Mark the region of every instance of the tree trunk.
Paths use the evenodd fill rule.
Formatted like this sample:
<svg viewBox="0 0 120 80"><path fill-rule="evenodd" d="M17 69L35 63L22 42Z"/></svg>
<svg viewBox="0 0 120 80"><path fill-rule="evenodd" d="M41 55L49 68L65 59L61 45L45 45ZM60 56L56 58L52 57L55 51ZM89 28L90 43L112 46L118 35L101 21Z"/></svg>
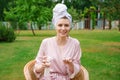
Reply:
<svg viewBox="0 0 120 80"><path fill-rule="evenodd" d="M119 21L118 26L120 32L120 18Z"/></svg>
<svg viewBox="0 0 120 80"><path fill-rule="evenodd" d="M34 36L35 36L35 33L32 25L32 21L31 24L31 29Z"/></svg>
<svg viewBox="0 0 120 80"><path fill-rule="evenodd" d="M17 23L17 34L20 34L20 30L18 22Z"/></svg>
<svg viewBox="0 0 120 80"><path fill-rule="evenodd" d="M103 30L105 30L105 14L104 12L103 19Z"/></svg>
<svg viewBox="0 0 120 80"><path fill-rule="evenodd" d="M111 24L111 20L109 20L109 30L111 30L112 25Z"/></svg>
<svg viewBox="0 0 120 80"><path fill-rule="evenodd" d="M41 30L41 26L39 22L37 22L38 29Z"/></svg>

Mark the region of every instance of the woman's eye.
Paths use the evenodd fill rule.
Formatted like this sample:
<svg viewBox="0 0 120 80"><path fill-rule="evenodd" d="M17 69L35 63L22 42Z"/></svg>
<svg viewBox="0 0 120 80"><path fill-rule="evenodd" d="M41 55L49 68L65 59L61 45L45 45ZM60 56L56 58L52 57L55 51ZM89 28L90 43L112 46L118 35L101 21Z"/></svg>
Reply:
<svg viewBox="0 0 120 80"><path fill-rule="evenodd" d="M69 24L58 24L59 27L65 26L63 27L69 27Z"/></svg>
<svg viewBox="0 0 120 80"><path fill-rule="evenodd" d="M69 24L65 24L65 27L69 27Z"/></svg>
<svg viewBox="0 0 120 80"><path fill-rule="evenodd" d="M62 27L62 24L58 24L59 27Z"/></svg>

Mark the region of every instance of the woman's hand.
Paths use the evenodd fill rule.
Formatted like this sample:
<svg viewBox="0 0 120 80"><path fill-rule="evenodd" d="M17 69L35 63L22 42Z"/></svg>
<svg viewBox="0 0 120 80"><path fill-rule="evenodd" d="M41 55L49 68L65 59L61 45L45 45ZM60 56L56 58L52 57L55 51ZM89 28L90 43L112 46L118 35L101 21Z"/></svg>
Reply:
<svg viewBox="0 0 120 80"><path fill-rule="evenodd" d="M74 66L71 58L65 58L64 57L63 62L68 65L69 69L69 70L72 74L74 71Z"/></svg>
<svg viewBox="0 0 120 80"><path fill-rule="evenodd" d="M50 65L50 61L47 56L43 56L42 62L42 66L43 68L51 66Z"/></svg>
<svg viewBox="0 0 120 80"><path fill-rule="evenodd" d="M35 69L35 71L39 73L40 72L44 71L45 68L50 66L50 61L47 56L43 56L42 59L42 64L41 65L37 65Z"/></svg>

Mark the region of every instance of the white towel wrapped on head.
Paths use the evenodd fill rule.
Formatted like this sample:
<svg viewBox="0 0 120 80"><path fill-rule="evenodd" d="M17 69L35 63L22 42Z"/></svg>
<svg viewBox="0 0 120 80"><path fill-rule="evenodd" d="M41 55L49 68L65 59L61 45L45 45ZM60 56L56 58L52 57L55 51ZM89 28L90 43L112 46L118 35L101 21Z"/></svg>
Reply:
<svg viewBox="0 0 120 80"><path fill-rule="evenodd" d="M58 3L53 9L53 15L52 22L55 26L57 22L57 21L63 17L67 17L71 24L72 21L72 18L70 14L67 12L67 8L66 5L62 4L63 3Z"/></svg>

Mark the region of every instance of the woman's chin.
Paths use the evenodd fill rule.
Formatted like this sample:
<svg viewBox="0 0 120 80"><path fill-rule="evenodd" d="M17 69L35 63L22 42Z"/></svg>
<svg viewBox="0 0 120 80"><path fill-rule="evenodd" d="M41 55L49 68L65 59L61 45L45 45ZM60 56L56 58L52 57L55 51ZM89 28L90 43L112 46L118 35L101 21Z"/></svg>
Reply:
<svg viewBox="0 0 120 80"><path fill-rule="evenodd" d="M66 33L65 35L61 34L63 35L60 35L60 37L67 37Z"/></svg>

